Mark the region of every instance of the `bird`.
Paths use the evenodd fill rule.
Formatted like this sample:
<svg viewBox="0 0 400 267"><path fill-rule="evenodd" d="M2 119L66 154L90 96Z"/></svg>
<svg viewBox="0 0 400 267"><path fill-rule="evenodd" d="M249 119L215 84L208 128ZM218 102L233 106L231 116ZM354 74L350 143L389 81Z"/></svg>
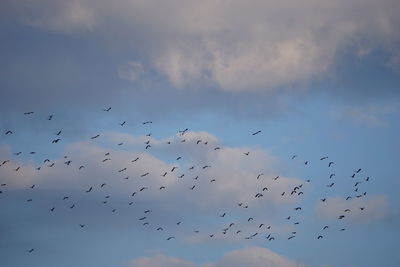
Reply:
<svg viewBox="0 0 400 267"><path fill-rule="evenodd" d="M329 158L326 156L322 157L321 156L320 160L324 160Z"/></svg>
<svg viewBox="0 0 400 267"><path fill-rule="evenodd" d="M140 159L139 158L139 157L136 157L135 159L130 162L135 162Z"/></svg>
<svg viewBox="0 0 400 267"><path fill-rule="evenodd" d="M56 134L58 137L62 132L62 130L59 130Z"/></svg>
<svg viewBox="0 0 400 267"><path fill-rule="evenodd" d="M171 172L172 172L179 167L174 167L176 166L172 167Z"/></svg>
<svg viewBox="0 0 400 267"><path fill-rule="evenodd" d="M126 124L126 121L124 121L118 125L123 126Z"/></svg>
<svg viewBox="0 0 400 267"><path fill-rule="evenodd" d="M329 178L331 178L336 175L334 174L330 174Z"/></svg>
<svg viewBox="0 0 400 267"><path fill-rule="evenodd" d="M5 135L9 135L14 133L10 130L7 130L5 133Z"/></svg>
<svg viewBox="0 0 400 267"><path fill-rule="evenodd" d="M149 172L147 172L145 173L139 176L144 177L150 174L149 173Z"/></svg>
<svg viewBox="0 0 400 267"><path fill-rule="evenodd" d="M225 212L221 215L219 216L221 217L225 217L226 213Z"/></svg>
<svg viewBox="0 0 400 267"><path fill-rule="evenodd" d="M290 158L292 159L295 159L298 155L294 155Z"/></svg>
<svg viewBox="0 0 400 267"><path fill-rule="evenodd" d="M335 184L334 183L330 183L332 184L327 185L327 187L331 187Z"/></svg>
<svg viewBox="0 0 400 267"><path fill-rule="evenodd" d="M28 112L24 112L24 115L30 115L35 113L32 111Z"/></svg>
<svg viewBox="0 0 400 267"><path fill-rule="evenodd" d="M92 187L90 187L87 191L86 189L86 193L88 193L92 191Z"/></svg>
<svg viewBox="0 0 400 267"><path fill-rule="evenodd" d="M168 241L175 238L174 236L171 236L166 239Z"/></svg>
<svg viewBox="0 0 400 267"><path fill-rule="evenodd" d="M33 248L28 250L26 251L30 253L31 253L35 250Z"/></svg>
<svg viewBox="0 0 400 267"><path fill-rule="evenodd" d="M78 225L82 228L85 227L85 224L80 224Z"/></svg>
<svg viewBox="0 0 400 267"><path fill-rule="evenodd" d="M52 120L53 116L52 114L48 116L48 120Z"/></svg>
<svg viewBox="0 0 400 267"><path fill-rule="evenodd" d="M248 156L250 152L244 152L243 154L247 156Z"/></svg>
<svg viewBox="0 0 400 267"><path fill-rule="evenodd" d="M252 134L253 136L258 134L261 133L261 130L259 130L253 133Z"/></svg>
<svg viewBox="0 0 400 267"><path fill-rule="evenodd" d="M112 108L113 107L110 107L103 109L103 111L109 112Z"/></svg>
<svg viewBox="0 0 400 267"><path fill-rule="evenodd" d="M160 190L165 189L165 186L162 186L158 189Z"/></svg>
<svg viewBox="0 0 400 267"><path fill-rule="evenodd" d="M258 173L257 179L258 179L263 175L265 174L261 173L259 175Z"/></svg>
<svg viewBox="0 0 400 267"><path fill-rule="evenodd" d="M53 140L52 139L52 143L57 143L62 139L58 138Z"/></svg>
<svg viewBox="0 0 400 267"><path fill-rule="evenodd" d="M332 164L334 164L334 162L329 162L328 167L331 167Z"/></svg>
<svg viewBox="0 0 400 267"><path fill-rule="evenodd" d="M274 178L272 179L277 180L279 177L279 175Z"/></svg>
<svg viewBox="0 0 400 267"><path fill-rule="evenodd" d="M91 138L91 139L95 139L99 137L101 135L98 134L92 137Z"/></svg>
<svg viewBox="0 0 400 267"><path fill-rule="evenodd" d="M322 239L323 237L324 236L320 235L316 238L318 239Z"/></svg>
<svg viewBox="0 0 400 267"><path fill-rule="evenodd" d="M146 121L142 123L143 125L150 124L153 122L151 121Z"/></svg>

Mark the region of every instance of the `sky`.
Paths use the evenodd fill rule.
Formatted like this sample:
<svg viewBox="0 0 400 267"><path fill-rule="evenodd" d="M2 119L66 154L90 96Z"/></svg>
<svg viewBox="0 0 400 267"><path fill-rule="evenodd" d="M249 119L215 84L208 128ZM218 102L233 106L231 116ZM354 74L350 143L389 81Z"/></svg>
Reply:
<svg viewBox="0 0 400 267"><path fill-rule="evenodd" d="M368 0L233 1L77 0L4 0L0 5L0 265L10 267L29 266L210 267L263 266L280 267L399 266L400 207L398 162L400 147L400 36L399 0L372 1Z"/></svg>

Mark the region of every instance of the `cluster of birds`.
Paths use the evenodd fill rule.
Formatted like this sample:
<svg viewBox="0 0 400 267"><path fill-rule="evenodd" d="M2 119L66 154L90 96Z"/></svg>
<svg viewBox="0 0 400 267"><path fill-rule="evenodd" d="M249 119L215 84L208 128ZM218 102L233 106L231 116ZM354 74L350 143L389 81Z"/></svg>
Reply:
<svg viewBox="0 0 400 267"><path fill-rule="evenodd" d="M272 234L272 226L260 221L255 221L254 217L250 216L244 222L251 225L250 229L258 229L254 232L244 234L240 234L247 231L237 226L241 224L237 221L230 222L220 230L221 235L226 235L231 232L236 236L240 236L245 239L251 239L261 236L268 241L273 241L278 237ZM361 184L370 180L369 176L365 178L361 177L362 169L358 168L348 177L354 180L353 194L347 196L346 200L365 197L368 192L361 192L360 187ZM303 188L312 181L309 178L302 183L296 185L283 192L278 192L282 198L287 197L299 197L304 194ZM300 224L296 215L304 209L300 205L293 208L294 214L289 215L283 219L295 226ZM175 175L176 178L183 178L185 174L176 175L179 165L167 170L160 170L157 175L161 180L169 174ZM273 186L267 186L263 185L258 192L250 192L256 199L260 199L270 192L274 190ZM143 226L150 225L150 215L153 211L147 208L138 220ZM184 143L193 142L186 140L185 135L190 130L186 128L177 132L178 137L177 142ZM55 167L55 162L47 158L42 161L44 165L36 167L36 171L40 171L43 168L51 168ZM62 130L55 132L55 137L50 140L51 144L59 144L62 140ZM325 224L316 235L315 239L321 239L326 235L326 231L330 226ZM330 171L335 163L330 160L328 156L319 157L319 161L326 162L327 167ZM142 186L132 193L130 197L141 194L150 188L147 186ZM335 173L330 173L329 178L330 182L325 186L332 189L335 185ZM8 184L1 180L5 177L0 177L0 197L4 194ZM351 209L346 209L337 214L337 220L344 220ZM152 146L150 138L144 142L144 151L150 153ZM12 159L3 159L0 163L0 168L7 168ZM217 168L210 163L199 167L199 171L205 171L209 168ZM74 161L67 156L64 156L64 164L71 167ZM195 190L197 185L196 182L199 178L199 174L193 178L194 184L187 188L190 190ZM104 163L111 160L111 155L108 151L100 162ZM240 208L248 209L250 204L239 202L234 205ZM208 141L199 139L194 141L196 145L208 145ZM155 174L148 171L141 173L140 178L146 179L146 177ZM13 129L6 129L3 134L7 136L11 136L15 133ZM265 177L264 173L259 173L254 179L261 182ZM297 231L291 231L290 235L286 237L289 241L296 237ZM82 192L88 194L95 190L95 186L91 186ZM225 218L229 217L226 211L214 216L221 218ZM123 174L129 168L125 167L120 169L116 170L116 174ZM281 176L269 177L272 183L277 182ZM175 239L176 235L168 235L164 237L168 241ZM111 196L105 194L103 204L107 204ZM301 157L297 155L293 155L288 159L296 161ZM141 157L138 156L131 160L131 164L140 161ZM49 212L52 213L56 212L56 206L49 206ZM251 157L250 151L243 151L243 157ZM101 134L95 134L89 138L93 140L101 137ZM68 205L69 209L74 209L77 203L73 202ZM154 231L164 231L164 226L157 226ZM12 169L14 172L20 172L22 167L18 166ZM26 116L32 116L35 112L32 111L23 113ZM81 170L85 168L85 165L78 164L76 169ZM217 178L209 178L209 183L213 183L217 182ZM207 233L208 238L213 238L217 233ZM152 121L144 121L141 125L149 125L153 123ZM261 134L261 130L250 133L253 136ZM324 204L329 201L324 197L319 200ZM83 228L87 227L85 223L80 223L78 228ZM343 225L337 230L345 232L346 228ZM209 149L216 151L222 148L217 146ZM158 188L158 190L165 190L167 186L163 185ZM192 233L200 234L200 230L195 228ZM112 108L108 107L102 110L109 113ZM300 164L309 165L309 160L305 160ZM47 120L53 120L54 115L48 115ZM126 125L126 120L118 124L122 127ZM20 151L13 153L16 157L23 153ZM33 190L38 187L34 184L28 187ZM71 200L69 196L63 196L62 200ZM182 160L182 156L174 157L176 161ZM100 188L106 187L108 183L101 183ZM27 198L25 202L32 202L34 198ZM180 226L184 221L178 221L175 226ZM36 151L30 151L28 155L35 155ZM367 207L361 206L359 210L364 211ZM127 205L133 205L135 201L129 201ZM31 254L35 248L31 248L27 250ZM173 141L166 141L166 144L171 145ZM191 166L188 170L193 170L196 166ZM110 211L114 213L118 210L114 208ZM152 133L148 133L145 137L150 137ZM129 180L129 175L123 178ZM117 144L122 147L123 142Z"/></svg>

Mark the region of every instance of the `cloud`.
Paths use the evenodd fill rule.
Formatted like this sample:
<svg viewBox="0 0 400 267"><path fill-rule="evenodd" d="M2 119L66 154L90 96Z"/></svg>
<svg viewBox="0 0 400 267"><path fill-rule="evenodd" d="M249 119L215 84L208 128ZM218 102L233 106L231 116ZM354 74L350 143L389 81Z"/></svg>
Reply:
<svg viewBox="0 0 400 267"><path fill-rule="evenodd" d="M132 43L132 50L144 51L138 64L151 68L167 78L174 87L183 88L201 84L214 85L223 91L236 92L248 91L273 92L283 87L290 87L326 77L336 64L344 50L351 48L355 55L368 55L375 49L382 49L393 55L393 62L397 62L398 46L400 40L399 19L395 11L399 6L398 1L391 0L379 1L315 1L311 0L295 1L247 1L242 3L234 1L171 1L164 3L157 1L130 1L124 0L112 1L73 0L57 2L49 1L34 2L16 1L11 5L20 18L35 26L63 31L68 30L94 30L102 35L115 39L114 46L119 47L118 41ZM118 31L124 39L119 40ZM109 32L118 32L112 36ZM360 50L360 46L369 48Z"/></svg>
<svg viewBox="0 0 400 267"><path fill-rule="evenodd" d="M120 68L118 71L118 75L123 79L133 82L139 81L142 75L143 75L144 71L143 65L139 62L134 61L130 61L125 65L120 67Z"/></svg>
<svg viewBox="0 0 400 267"><path fill-rule="evenodd" d="M112 204L122 208L132 201L139 210L150 209L154 210L149 223L163 226L165 233L181 238L184 242L197 243L210 242L209 233L215 233L215 239L224 242L238 242L246 236L260 231L259 225L272 226L268 232L275 235L286 234L292 229L279 224L288 207L303 200L300 196L288 194L290 190L304 182L300 179L281 175L278 180L271 179L278 175L276 171L278 160L260 148L252 147L225 147L218 138L207 132L188 132L184 135L178 135L161 139L117 133L104 133L96 140L71 144L67 146L60 156L49 158L49 162L43 163L44 155L37 154L35 159L29 159L25 156L20 157L13 155L6 148L1 152L0 160L11 160L0 167L0 176L7 185L2 191L5 196L9 192L23 192L35 183L35 200L46 204L46 208L55 199L40 200L40 195L50 191L60 199L64 196L73 194L84 205L94 205L90 209L95 213L99 210L98 203L92 201L104 198L105 194L112 195ZM228 234L221 234L222 228L235 221ZM179 219L184 221L184 229L176 230L176 223ZM149 140L152 147L145 150L145 140ZM255 198L255 193L263 193L263 198ZM255 218L251 224L246 220L251 216ZM94 190L89 194L85 193L91 186ZM284 190L288 193L285 197L280 196ZM227 214L223 219L219 217L223 212ZM121 214L130 218L133 214ZM268 191L262 191L263 187L268 187ZM194 234L195 228L201 234ZM119 142L123 142L123 146L117 146ZM241 234L234 233L241 229ZM307 191L306 184L302 190ZM249 152L248 157L243 152ZM104 182L106 187L100 187ZM264 174L257 179L260 173ZM146 188L142 193L141 188ZM40 166L40 170L35 169Z"/></svg>
<svg viewBox="0 0 400 267"><path fill-rule="evenodd" d="M245 266L252 267L262 267L266 266L271 267L297 267L306 266L306 265L298 263L292 260L286 258L266 248L256 247L250 247L245 249L235 250L227 253L219 260L213 263L202 264L198 264L184 260L172 257L161 255L157 255L153 257L144 257L133 260L130 266L135 267L155 267L159 266L176 267L237 267Z"/></svg>
<svg viewBox="0 0 400 267"><path fill-rule="evenodd" d="M363 124L369 126L385 126L386 122L384 118L385 115L393 113L398 110L398 104L370 104L368 105L358 106L354 106L345 108L341 111L332 113L332 116L337 119L345 120L349 120L358 124Z"/></svg>
<svg viewBox="0 0 400 267"><path fill-rule="evenodd" d="M388 200L386 195L374 195L364 198L354 198L349 200L339 197L332 198L328 198L325 203L319 202L316 207L317 215L321 218L327 220L336 220L341 215L346 215L345 220L349 222L354 223L370 222L382 219L388 214ZM346 208L350 210L349 212L345 212ZM359 209L361 208L366 208L363 210Z"/></svg>

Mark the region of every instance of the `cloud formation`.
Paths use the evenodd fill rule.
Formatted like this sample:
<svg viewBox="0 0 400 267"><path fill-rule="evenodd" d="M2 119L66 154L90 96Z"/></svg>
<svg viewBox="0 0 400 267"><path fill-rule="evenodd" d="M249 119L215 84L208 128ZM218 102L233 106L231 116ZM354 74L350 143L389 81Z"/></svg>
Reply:
<svg viewBox="0 0 400 267"><path fill-rule="evenodd" d="M266 248L258 247L250 247L243 249L235 250L227 253L220 259L214 263L198 264L177 258L161 255L157 255L153 257L144 257L135 259L132 261L130 266L135 267L156 267L160 266L171 267L240 267L244 266L253 267L305 267L306 265L297 262L286 258Z"/></svg>
<svg viewBox="0 0 400 267"><path fill-rule="evenodd" d="M399 42L400 42L399 19L395 10L399 8L399 2L394 0L377 1L317 1L311 0L275 2L254 0L241 3L236 1L169 1L165 3L158 1L137 1L119 0L115 2L86 0L54 1L42 1L37 2L15 1L10 2L5 6L14 11L19 19L37 27L59 31L93 31L112 38L117 42L119 33L139 53L143 51L140 63L156 71L166 77L173 86L179 88L189 87L195 84L214 85L224 91L274 91L280 88L307 83L327 76L345 51L350 48L357 55L365 55L376 49L383 49L393 56L392 62L397 62ZM110 36L110 31L115 32L114 36Z"/></svg>

